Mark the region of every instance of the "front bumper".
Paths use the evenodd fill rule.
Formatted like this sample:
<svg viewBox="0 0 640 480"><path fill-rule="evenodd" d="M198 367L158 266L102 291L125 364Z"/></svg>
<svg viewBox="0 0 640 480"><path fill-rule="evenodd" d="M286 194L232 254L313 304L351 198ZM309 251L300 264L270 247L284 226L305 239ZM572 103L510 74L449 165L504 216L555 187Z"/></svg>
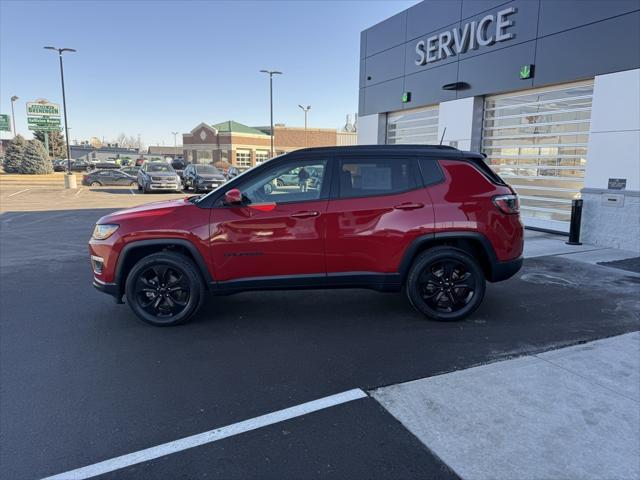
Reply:
<svg viewBox="0 0 640 480"><path fill-rule="evenodd" d="M115 298L116 303L123 303L121 298L121 294L117 284L113 283L104 282L94 277L93 285L97 290L112 296Z"/></svg>
<svg viewBox="0 0 640 480"><path fill-rule="evenodd" d="M150 183L149 185L149 189L152 190L179 190L182 188L180 184L176 183Z"/></svg>

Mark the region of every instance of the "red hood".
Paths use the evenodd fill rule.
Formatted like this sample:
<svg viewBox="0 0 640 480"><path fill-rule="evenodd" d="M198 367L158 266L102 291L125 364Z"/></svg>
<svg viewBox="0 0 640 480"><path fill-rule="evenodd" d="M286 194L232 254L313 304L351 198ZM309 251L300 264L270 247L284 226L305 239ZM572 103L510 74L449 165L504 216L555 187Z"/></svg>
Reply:
<svg viewBox="0 0 640 480"><path fill-rule="evenodd" d="M192 205L188 200L188 196L180 199L152 202L135 207L116 211L101 218L98 223L103 224L140 216L149 217L156 214L161 215L165 215L168 211Z"/></svg>

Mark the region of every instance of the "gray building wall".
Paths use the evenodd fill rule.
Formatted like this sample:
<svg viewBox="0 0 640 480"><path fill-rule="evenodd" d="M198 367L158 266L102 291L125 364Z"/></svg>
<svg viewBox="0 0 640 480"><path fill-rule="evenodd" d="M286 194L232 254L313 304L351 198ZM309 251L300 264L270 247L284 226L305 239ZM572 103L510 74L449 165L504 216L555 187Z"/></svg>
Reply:
<svg viewBox="0 0 640 480"><path fill-rule="evenodd" d="M426 0L366 30L361 33L359 111L360 116L418 107L456 99L517 90L590 78L597 75L640 68L640 0ZM518 9L510 18L514 23L507 31L516 35L512 39L471 50L422 66L415 65L417 42L456 27L461 28L466 24L510 7ZM523 80L519 78L520 66L535 65L534 78ZM442 85L464 81L469 87L462 90L443 90ZM402 92L411 92L411 102L401 102Z"/></svg>

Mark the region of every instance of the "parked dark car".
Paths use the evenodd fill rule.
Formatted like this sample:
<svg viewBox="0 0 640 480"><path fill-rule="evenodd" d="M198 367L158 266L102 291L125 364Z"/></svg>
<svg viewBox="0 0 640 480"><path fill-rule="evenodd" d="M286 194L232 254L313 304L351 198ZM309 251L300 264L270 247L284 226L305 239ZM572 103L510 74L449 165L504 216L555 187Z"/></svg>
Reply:
<svg viewBox="0 0 640 480"><path fill-rule="evenodd" d="M98 170L115 170L120 169L120 165L119 165L115 162L110 162L106 161L104 162L97 162L93 164L93 169Z"/></svg>
<svg viewBox="0 0 640 480"><path fill-rule="evenodd" d="M94 167L91 163L84 160L76 160L71 162L71 171L81 172L90 171L90 170L94 169ZM64 168L66 171L66 164Z"/></svg>
<svg viewBox="0 0 640 480"><path fill-rule="evenodd" d="M173 158L170 163L175 170L184 170L187 166L188 164L184 159L180 158Z"/></svg>
<svg viewBox="0 0 640 480"><path fill-rule="evenodd" d="M221 295L251 290L365 287L381 291L403 292L416 310L428 318L443 321L460 320L472 314L482 302L487 281L496 282L512 277L522 266L523 228L519 215L519 200L515 192L486 164L483 155L446 146L410 145L378 145L372 146L327 147L298 150L263 163L208 194L166 201L113 213L98 220L89 247L96 288L126 302L140 319L154 325L175 325L187 321L201 306L206 293ZM272 181L302 168L317 171L318 189L308 189L302 181L298 186L279 188ZM491 289L494 307L500 303L501 289ZM364 304L357 307L363 312L370 307Z"/></svg>
<svg viewBox="0 0 640 480"><path fill-rule="evenodd" d="M66 171L68 164L68 163L67 159L55 159L57 160L53 160L52 164L53 166L53 170L56 172L61 172Z"/></svg>
<svg viewBox="0 0 640 480"><path fill-rule="evenodd" d="M183 180L185 191L191 188L196 192L213 190L226 182L226 179L223 173L219 170L211 165L200 165L190 164L184 171Z"/></svg>
<svg viewBox="0 0 640 480"><path fill-rule="evenodd" d="M140 157L135 160L135 166L140 167L143 165L146 160L144 157Z"/></svg>
<svg viewBox="0 0 640 480"><path fill-rule="evenodd" d="M137 187L137 181L135 177L119 170L97 170L83 176L82 183L83 185L92 186L124 186Z"/></svg>

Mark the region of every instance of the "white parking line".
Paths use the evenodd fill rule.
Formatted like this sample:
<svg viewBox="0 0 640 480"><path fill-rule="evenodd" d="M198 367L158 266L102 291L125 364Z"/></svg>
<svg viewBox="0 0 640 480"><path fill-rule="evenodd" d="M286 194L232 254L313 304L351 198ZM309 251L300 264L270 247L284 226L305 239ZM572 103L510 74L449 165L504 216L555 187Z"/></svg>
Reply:
<svg viewBox="0 0 640 480"><path fill-rule="evenodd" d="M334 406L367 397L367 394L360 389L353 389L347 391L260 416L233 424L163 444L107 460L98 463L45 478L44 480L75 480L86 479L185 450L206 444L280 422Z"/></svg>
<svg viewBox="0 0 640 480"><path fill-rule="evenodd" d="M77 197L84 189L84 187L82 187L75 193L74 197Z"/></svg>
<svg viewBox="0 0 640 480"><path fill-rule="evenodd" d="M26 189L15 192L7 196L7 198L10 197L26 192L32 190L30 189Z"/></svg>
<svg viewBox="0 0 640 480"><path fill-rule="evenodd" d="M134 191L132 190L134 189L129 189L129 191L130 191L132 195L136 195Z"/></svg>

